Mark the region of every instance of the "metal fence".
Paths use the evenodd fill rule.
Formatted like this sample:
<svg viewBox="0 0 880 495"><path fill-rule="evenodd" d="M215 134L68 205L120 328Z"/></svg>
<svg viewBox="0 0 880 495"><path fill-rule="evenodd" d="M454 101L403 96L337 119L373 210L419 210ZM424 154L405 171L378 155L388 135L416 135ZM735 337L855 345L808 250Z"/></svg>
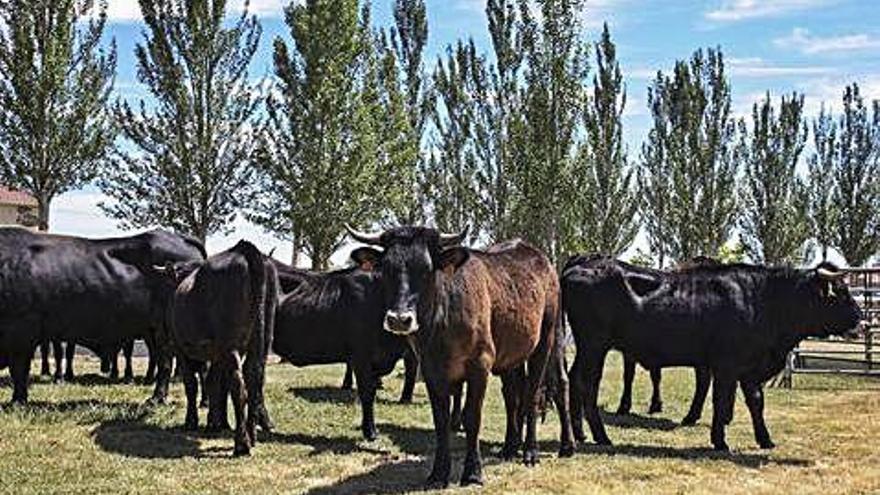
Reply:
<svg viewBox="0 0 880 495"><path fill-rule="evenodd" d="M797 347L789 354L786 368L770 386L776 385L788 388L792 387L792 378L795 373L809 374L823 373L827 374L874 375L880 376L880 350L874 342L880 343L880 268L847 269L846 281L853 296L861 306L865 318L860 329L860 336L855 339L809 339Z"/></svg>

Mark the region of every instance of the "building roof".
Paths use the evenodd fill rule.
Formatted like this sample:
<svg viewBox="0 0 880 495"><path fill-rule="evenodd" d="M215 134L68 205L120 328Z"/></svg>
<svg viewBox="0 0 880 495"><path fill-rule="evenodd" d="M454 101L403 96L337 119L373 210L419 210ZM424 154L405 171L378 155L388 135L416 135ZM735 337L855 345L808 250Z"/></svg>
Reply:
<svg viewBox="0 0 880 495"><path fill-rule="evenodd" d="M24 206L29 207L37 207L37 200L31 195L23 191L15 190L2 186L0 186L0 205Z"/></svg>

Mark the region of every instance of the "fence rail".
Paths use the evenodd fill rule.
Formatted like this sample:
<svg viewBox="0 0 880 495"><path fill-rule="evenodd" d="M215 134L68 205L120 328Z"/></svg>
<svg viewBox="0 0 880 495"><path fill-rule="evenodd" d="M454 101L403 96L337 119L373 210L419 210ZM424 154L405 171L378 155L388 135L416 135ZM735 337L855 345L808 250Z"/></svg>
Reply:
<svg viewBox="0 0 880 495"><path fill-rule="evenodd" d="M846 340L818 339L809 339L793 350L789 355L785 369L772 384L788 388L792 387L792 378L794 374L838 374L868 376L880 376L880 318L880 268L863 268L861 269L847 269L846 281L852 294L862 309L864 315L861 338Z"/></svg>

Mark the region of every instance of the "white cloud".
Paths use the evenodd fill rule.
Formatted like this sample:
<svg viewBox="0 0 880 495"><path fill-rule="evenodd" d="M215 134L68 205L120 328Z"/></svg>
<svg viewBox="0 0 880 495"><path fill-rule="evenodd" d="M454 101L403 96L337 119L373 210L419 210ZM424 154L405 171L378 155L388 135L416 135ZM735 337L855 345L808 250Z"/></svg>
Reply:
<svg viewBox="0 0 880 495"><path fill-rule="evenodd" d="M797 27L792 30L791 34L785 37L775 39L774 43L777 47L796 49L805 54L817 54L833 52L845 52L880 48L880 39L864 33L837 36L823 37L811 35L808 29Z"/></svg>
<svg viewBox="0 0 880 495"><path fill-rule="evenodd" d="M786 13L811 9L831 4L835 0L723 0L718 7L705 13L705 18L711 21L722 22L734 22L748 19L778 16Z"/></svg>
<svg viewBox="0 0 880 495"><path fill-rule="evenodd" d="M107 13L108 19L112 22L139 22L141 18L139 3L135 0L109 0ZM283 10L292 0L250 0L249 11L262 17L279 17L283 15ZM234 0L229 3L230 13L240 13L244 5L244 0Z"/></svg>
<svg viewBox="0 0 880 495"><path fill-rule="evenodd" d="M737 77L748 78L778 77L789 76L805 76L825 74L831 72L832 68L828 67L812 66L787 66L770 64L759 57L751 57L741 58L731 57L726 59L730 74Z"/></svg>

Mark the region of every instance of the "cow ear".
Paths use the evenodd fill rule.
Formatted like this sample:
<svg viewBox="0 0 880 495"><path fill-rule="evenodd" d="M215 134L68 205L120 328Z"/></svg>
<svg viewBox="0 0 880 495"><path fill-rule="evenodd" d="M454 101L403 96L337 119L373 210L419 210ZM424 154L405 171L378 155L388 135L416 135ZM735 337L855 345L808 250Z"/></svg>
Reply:
<svg viewBox="0 0 880 495"><path fill-rule="evenodd" d="M383 253L376 249L368 247L361 247L354 250L351 254L352 261L363 271L373 271L378 265Z"/></svg>
<svg viewBox="0 0 880 495"><path fill-rule="evenodd" d="M450 274L451 274L468 260L470 256L470 252L467 248L458 246L446 249L441 252L437 266L438 269Z"/></svg>

